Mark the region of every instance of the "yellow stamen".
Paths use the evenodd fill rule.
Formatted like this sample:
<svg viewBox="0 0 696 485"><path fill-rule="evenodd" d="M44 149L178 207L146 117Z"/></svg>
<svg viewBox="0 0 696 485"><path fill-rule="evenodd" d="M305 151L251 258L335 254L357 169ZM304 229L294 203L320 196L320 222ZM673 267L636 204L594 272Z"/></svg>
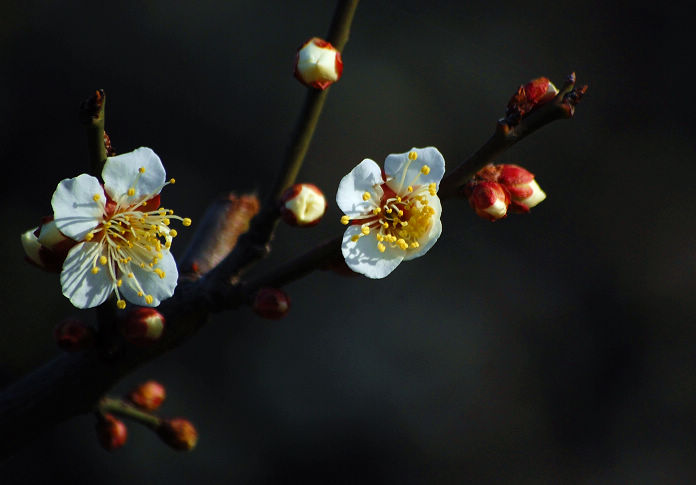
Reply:
<svg viewBox="0 0 696 485"><path fill-rule="evenodd" d="M132 186L131 188L129 188L127 193L129 197L130 195L131 197L135 195L135 190Z"/></svg>
<svg viewBox="0 0 696 485"><path fill-rule="evenodd" d="M95 275L101 270L99 268L95 266L91 270L92 274L96 274Z"/></svg>
<svg viewBox="0 0 696 485"><path fill-rule="evenodd" d="M169 181L170 184L175 184L176 182L177 181L173 178L172 177Z"/></svg>
<svg viewBox="0 0 696 485"><path fill-rule="evenodd" d="M139 171L140 174L145 173L146 169L145 171L145 167L141 167L140 166Z"/></svg>
<svg viewBox="0 0 696 485"><path fill-rule="evenodd" d="M367 235L370 233L370 230L368 226L363 226L361 229L362 234Z"/></svg>
<svg viewBox="0 0 696 485"><path fill-rule="evenodd" d="M357 242L361 236L356 234L351 237L351 241L353 242Z"/></svg>
<svg viewBox="0 0 696 485"><path fill-rule="evenodd" d="M152 304L154 300L152 295L146 295L145 298L146 303L148 304Z"/></svg>
<svg viewBox="0 0 696 485"><path fill-rule="evenodd" d="M93 197L92 197L95 202L99 201L101 197L100 194L94 194Z"/></svg>
<svg viewBox="0 0 696 485"><path fill-rule="evenodd" d="M192 224L192 220L189 218L183 218L182 220L182 224L187 227L191 225Z"/></svg>
<svg viewBox="0 0 696 485"><path fill-rule="evenodd" d="M417 152L413 151L412 151L408 154L408 158L413 161L414 160L416 160L418 156Z"/></svg>
<svg viewBox="0 0 696 485"><path fill-rule="evenodd" d="M169 235L173 238L177 236L177 234L178 234L176 230L173 229L169 231Z"/></svg>
<svg viewBox="0 0 696 485"><path fill-rule="evenodd" d="M106 256L102 255L99 259L100 264L105 265L107 264L108 260L108 258Z"/></svg>
<svg viewBox="0 0 696 485"><path fill-rule="evenodd" d="M126 305L126 302L123 300L118 300L117 303L117 308L122 310L125 309Z"/></svg>
<svg viewBox="0 0 696 485"><path fill-rule="evenodd" d="M363 201L367 201L368 200L371 198L371 194L368 192L364 192L362 196Z"/></svg>
<svg viewBox="0 0 696 485"><path fill-rule="evenodd" d="M377 246L378 250L381 252L385 252L386 248L386 247L383 243L379 242Z"/></svg>
<svg viewBox="0 0 696 485"><path fill-rule="evenodd" d="M342 216L340 220L341 224L346 225L347 225L350 223L350 219L349 216L345 215L343 216Z"/></svg>
<svg viewBox="0 0 696 485"><path fill-rule="evenodd" d="M428 175L430 172L430 167L427 165L423 165L421 169L421 173L425 174L423 175Z"/></svg>

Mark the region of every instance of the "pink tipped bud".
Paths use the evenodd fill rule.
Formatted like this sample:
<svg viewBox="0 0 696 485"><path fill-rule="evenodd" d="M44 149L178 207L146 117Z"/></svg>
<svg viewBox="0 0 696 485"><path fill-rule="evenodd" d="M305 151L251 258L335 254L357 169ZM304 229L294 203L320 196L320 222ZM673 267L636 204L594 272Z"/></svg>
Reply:
<svg viewBox="0 0 696 485"><path fill-rule="evenodd" d="M158 340L161 336L164 330L165 322L163 315L153 308L145 307L139 307L131 309L124 318L120 320L119 325L120 332L126 340L136 345L143 346L150 344Z"/></svg>
<svg viewBox="0 0 696 485"><path fill-rule="evenodd" d="M476 214L485 219L493 221L503 218L507 215L507 209L510 202L509 197L501 185L496 182L486 181L471 181L466 188L466 193L471 207L475 210Z"/></svg>
<svg viewBox="0 0 696 485"><path fill-rule="evenodd" d="M342 74L343 66L341 55L330 43L317 37L314 37L305 42L298 50L296 57L294 73L295 77L301 82L306 85L320 90L324 90L330 85L339 80Z"/></svg>
<svg viewBox="0 0 696 485"><path fill-rule="evenodd" d="M546 198L546 195L535 180L533 174L522 167L510 164L500 165L500 172L498 180L505 188L510 195L511 201L511 210L514 212L528 212L530 208L536 206Z"/></svg>
<svg viewBox="0 0 696 485"><path fill-rule="evenodd" d="M99 417L95 427L99 442L103 448L108 451L112 451L121 447L124 445L127 439L127 429L124 423L110 414L107 414Z"/></svg>
<svg viewBox="0 0 696 485"><path fill-rule="evenodd" d="M42 269L52 272L60 272L64 261L69 251L77 242L68 238L59 231L52 217L45 217L39 226L22 234L21 241L25 252L26 258L29 262Z"/></svg>
<svg viewBox="0 0 696 485"><path fill-rule="evenodd" d="M95 337L94 330L81 320L73 319L66 319L56 325L54 329L54 337L59 347L64 350L70 352L74 352L84 350L93 345Z"/></svg>
<svg viewBox="0 0 696 485"><path fill-rule="evenodd" d="M153 411L159 408L166 396L166 392L164 386L153 380L151 380L141 384L128 394L128 398L132 403L141 408L148 411Z"/></svg>
<svg viewBox="0 0 696 485"><path fill-rule="evenodd" d="M261 288L256 294L253 305L253 310L261 317L269 319L279 319L284 317L287 313L290 307L290 298L286 293L278 289L272 288Z"/></svg>
<svg viewBox="0 0 696 485"><path fill-rule="evenodd" d="M508 104L506 115L508 119L512 118L518 120L523 117L535 108L551 101L558 94L558 90L552 82L546 77L539 77L519 87L517 92L513 95Z"/></svg>
<svg viewBox="0 0 696 485"><path fill-rule="evenodd" d="M296 184L286 190L281 197L280 206L280 211L282 219L291 226L306 227L316 225L322 218L327 207L327 202L321 190L312 184L306 183Z"/></svg>
<svg viewBox="0 0 696 485"><path fill-rule="evenodd" d="M157 433L164 442L175 450L184 451L189 451L195 448L198 440L198 435L197 431L191 422L182 418L175 418L163 421L157 429Z"/></svg>

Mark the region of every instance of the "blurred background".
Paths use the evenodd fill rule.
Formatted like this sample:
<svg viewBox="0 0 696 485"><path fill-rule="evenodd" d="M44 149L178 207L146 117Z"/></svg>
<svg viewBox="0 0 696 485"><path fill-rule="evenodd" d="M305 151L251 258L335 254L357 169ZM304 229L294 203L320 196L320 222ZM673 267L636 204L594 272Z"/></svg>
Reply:
<svg viewBox="0 0 696 485"><path fill-rule="evenodd" d="M373 281L320 271L287 287L294 306L282 321L265 321L247 309L216 315L193 340L126 377L113 392L120 393L149 378L161 381L169 392L161 414L190 418L201 433L197 450L186 455L171 451L146 429L130 424L128 445L112 454L99 448L90 415L76 418L55 427L0 466L0 483L303 483L692 483L696 478L696 263L694 223L694 124L689 111L689 28L684 12L661 5L591 0L565 9L542 2L366 0L359 6L344 57L344 77L332 90L300 178L322 187L331 203L324 221L314 229L278 228L272 256L257 267L260 272L343 230L333 198L339 179L365 157L381 162L387 154L430 145L438 146L452 168L487 140L513 92L525 81L545 74L559 86L572 70L589 89L573 120L554 123L511 149L499 162L520 164L532 171L549 198L526 216L515 215L493 224L476 217L464 201L447 201L443 214L443 236L427 256L402 265L388 279ZM277 0L261 2L156 0L116 2L3 0L0 10L0 156L7 183L0 196L0 218L5 221L1 300L0 382L7 383L58 354L51 335L55 322L78 313L61 294L58 277L25 265L19 236L50 212L50 199L58 181L86 171L86 143L76 114L80 101L100 87L108 93L106 130L119 154L144 145L155 149L178 184L165 188L165 205L198 221L210 201L227 191L250 192L266 188L281 162L306 90L291 77L295 49L310 36L327 34L334 2ZM181 255L193 231L181 231L173 252Z"/></svg>

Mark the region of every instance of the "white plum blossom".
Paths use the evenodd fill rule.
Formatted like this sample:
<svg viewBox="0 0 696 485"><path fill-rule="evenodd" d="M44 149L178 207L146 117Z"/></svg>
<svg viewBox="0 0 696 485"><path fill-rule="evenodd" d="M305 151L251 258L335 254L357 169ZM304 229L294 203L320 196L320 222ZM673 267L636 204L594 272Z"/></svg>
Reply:
<svg viewBox="0 0 696 485"><path fill-rule="evenodd" d="M55 224L62 234L78 242L69 252L63 264L60 279L63 293L77 308L89 308L100 305L115 291L118 308L125 308L126 300L139 305L155 307L163 300L172 296L177 283L178 273L174 259L169 250L176 231L169 227L171 219L178 219L186 226L191 225L191 220L174 215L173 211L159 207L159 193L163 187L174 180L165 181L165 170L159 158L151 149L143 147L132 152L107 158L102 171L103 186L94 176L83 174L60 182L52 198Z"/></svg>
<svg viewBox="0 0 696 485"><path fill-rule="evenodd" d="M422 256L433 246L442 232L441 216L441 206L437 191L445 170L445 160L434 146L421 149L415 148L406 153L389 155L385 160L384 171L372 159L365 159L341 180L336 197L337 204L345 214L340 221L348 226L344 234L341 250L349 268L370 278L383 278L390 274L401 262Z"/></svg>

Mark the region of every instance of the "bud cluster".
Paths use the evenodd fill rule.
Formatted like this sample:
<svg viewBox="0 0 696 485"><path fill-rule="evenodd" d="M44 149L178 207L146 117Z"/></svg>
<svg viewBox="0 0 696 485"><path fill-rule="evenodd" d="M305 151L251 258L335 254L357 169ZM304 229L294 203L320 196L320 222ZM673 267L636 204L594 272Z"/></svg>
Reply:
<svg viewBox="0 0 696 485"><path fill-rule="evenodd" d="M475 177L464 186L464 194L467 198L471 206L480 217L492 221L506 217L508 212L525 213L545 199L546 195L535 180L533 174L522 167L511 164L503 164L501 165L488 165L478 172Z"/></svg>

